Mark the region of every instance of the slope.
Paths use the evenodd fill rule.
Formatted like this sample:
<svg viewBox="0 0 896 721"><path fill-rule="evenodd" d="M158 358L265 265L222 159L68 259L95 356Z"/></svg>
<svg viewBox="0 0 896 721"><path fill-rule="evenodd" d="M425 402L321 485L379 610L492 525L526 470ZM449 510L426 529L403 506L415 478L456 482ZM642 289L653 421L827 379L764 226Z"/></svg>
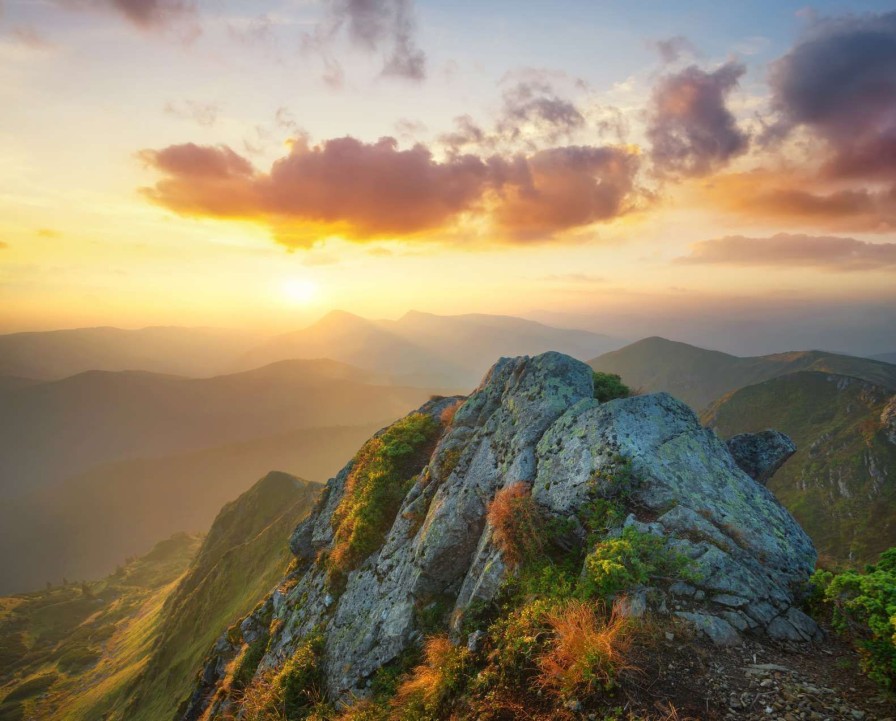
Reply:
<svg viewBox="0 0 896 721"><path fill-rule="evenodd" d="M770 480L769 487L806 529L821 553L836 561L856 563L870 562L882 551L896 544L896 397L893 390L846 376L815 372L798 372L743 388L720 399L704 412L702 420L725 437L772 427L791 435L799 450Z"/></svg>
<svg viewBox="0 0 896 721"><path fill-rule="evenodd" d="M0 497L8 497L70 478L97 464L131 458L160 456L239 441L246 441L302 428L341 425L360 425L399 416L425 399L429 393L426 389L382 385L368 373L328 360L285 361L247 372L204 379L194 379L141 372L88 372L62 380L0 393Z"/></svg>
<svg viewBox="0 0 896 721"><path fill-rule="evenodd" d="M809 370L841 374L858 378L896 390L896 365L874 360L819 351L802 351L743 358L657 337L650 337L595 358L589 362L595 370L619 374L628 385L648 392L667 391L698 410L723 395L739 388L785 374L803 370Z"/></svg>
<svg viewBox="0 0 896 721"><path fill-rule="evenodd" d="M385 421L361 426L304 429L246 442L235 443L154 459L122 461L93 467L78 476L0 505L0 594L38 588L48 579L57 582L62 578L97 578L111 571L125 557L142 553L156 540L177 531L206 531L223 504L246 490L249 484L272 468L282 468L301 477L323 481L333 475L348 456Z"/></svg>

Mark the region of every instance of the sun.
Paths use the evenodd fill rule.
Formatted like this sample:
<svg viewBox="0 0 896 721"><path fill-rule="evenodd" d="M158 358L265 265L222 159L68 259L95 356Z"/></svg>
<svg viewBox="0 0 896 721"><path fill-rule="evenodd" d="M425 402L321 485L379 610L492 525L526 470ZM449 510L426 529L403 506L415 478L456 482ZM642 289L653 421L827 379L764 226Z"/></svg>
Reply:
<svg viewBox="0 0 896 721"><path fill-rule="evenodd" d="M318 285L313 280L293 278L283 282L282 287L282 292L290 302L297 304L307 304L313 301L318 293Z"/></svg>

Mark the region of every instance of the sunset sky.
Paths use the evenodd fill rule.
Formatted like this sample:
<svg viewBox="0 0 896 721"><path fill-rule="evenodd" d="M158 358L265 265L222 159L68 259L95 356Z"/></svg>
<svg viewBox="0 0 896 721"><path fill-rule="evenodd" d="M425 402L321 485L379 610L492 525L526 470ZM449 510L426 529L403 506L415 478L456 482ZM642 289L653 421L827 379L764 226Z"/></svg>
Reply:
<svg viewBox="0 0 896 721"><path fill-rule="evenodd" d="M810 344L865 353L896 350L896 13L891 2L659 2L655 0L522 2L316 0L0 0L0 332L98 325L133 327L162 324L296 328L336 307L371 317L397 317L411 308L439 313L483 312L516 314L630 336L676 329L684 339L710 341L711 328L747 326L759 353ZM717 347L742 350L720 336Z"/></svg>

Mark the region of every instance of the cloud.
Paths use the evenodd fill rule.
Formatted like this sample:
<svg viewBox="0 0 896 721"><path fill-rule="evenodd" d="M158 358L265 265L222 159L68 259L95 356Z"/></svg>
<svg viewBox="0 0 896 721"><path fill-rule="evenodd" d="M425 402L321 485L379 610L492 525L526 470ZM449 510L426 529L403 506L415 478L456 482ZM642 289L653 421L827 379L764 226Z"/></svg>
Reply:
<svg viewBox="0 0 896 721"><path fill-rule="evenodd" d="M575 146L545 150L528 157L455 155L439 162L422 143L402 151L391 137L370 144L346 136L311 146L305 139L296 140L289 154L275 162L268 173L258 171L244 158L225 146L174 145L163 149L141 151L140 158L163 176L154 186L141 191L149 200L185 216L239 219L267 225L279 242L291 247L309 247L322 238L338 235L357 243L386 238L407 239L457 228L467 216L485 224L498 241L527 242L546 240L568 230L608 220L631 210L636 202L635 176L639 156L624 148Z"/></svg>
<svg viewBox="0 0 896 721"><path fill-rule="evenodd" d="M896 230L896 189L860 187L848 188L832 188L810 173L758 169L747 173L719 174L707 181L701 190L702 202L730 213L736 213L749 220L764 223L773 220L811 228L840 232L891 232Z"/></svg>
<svg viewBox="0 0 896 721"><path fill-rule="evenodd" d="M692 56L696 55L696 49L692 42L687 38L681 35L677 35L672 37L654 42L653 46L659 55L661 60L665 64L673 64L683 57Z"/></svg>
<svg viewBox="0 0 896 721"><path fill-rule="evenodd" d="M791 51L773 63L770 74L772 103L777 119L767 134L767 140L782 137L798 127L806 128L826 143L830 154L823 167L823 175L827 178L896 180L896 12L820 20L816 22Z"/></svg>
<svg viewBox="0 0 896 721"><path fill-rule="evenodd" d="M60 232L50 228L41 228L37 230L37 234L39 237L50 238L58 238L62 236Z"/></svg>
<svg viewBox="0 0 896 721"><path fill-rule="evenodd" d="M201 31L195 20L197 15L197 5L195 0L53 0L61 5L77 10L98 9L116 12L135 26L143 30L167 30L180 25L184 31L182 39L188 41L195 39Z"/></svg>
<svg viewBox="0 0 896 721"><path fill-rule="evenodd" d="M795 235L781 233L770 237L760 238L740 236L730 236L698 242L691 246L691 255L677 259L677 262L689 264L721 264L741 266L811 267L837 271L855 271L896 269L896 243L870 243L847 237Z"/></svg>
<svg viewBox="0 0 896 721"><path fill-rule="evenodd" d="M9 248L9 247L8 243L1 241L0 242L0 250L4 250Z"/></svg>
<svg viewBox="0 0 896 721"><path fill-rule="evenodd" d="M711 73L692 65L678 73L663 76L653 91L648 122L647 135L651 145L651 158L657 171L662 175L701 176L718 169L748 149L749 138L738 126L735 118L726 106L726 99L745 71L744 65L734 62L729 62Z"/></svg>
<svg viewBox="0 0 896 721"><path fill-rule="evenodd" d="M305 47L318 51L325 63L324 79L330 86L341 87L344 80L344 72L340 63L333 55L332 48L337 38L344 34L354 46L368 53L379 53L383 55L382 76L395 76L417 81L424 79L426 75L426 56L416 43L417 27L413 0L327 0L327 17L312 33L305 36Z"/></svg>
<svg viewBox="0 0 896 721"><path fill-rule="evenodd" d="M570 101L561 97L552 82L543 77L537 77L520 81L505 90L503 94L503 108L497 126L498 133L511 140L516 140L527 131L526 125L534 128L537 134L552 142L577 130L584 126L585 118L576 106Z"/></svg>
<svg viewBox="0 0 896 721"><path fill-rule="evenodd" d="M180 119L187 119L192 120L202 127L208 128L213 126L216 122L221 110L220 106L214 103L202 103L189 100L178 102L167 102L163 110L167 114Z"/></svg>

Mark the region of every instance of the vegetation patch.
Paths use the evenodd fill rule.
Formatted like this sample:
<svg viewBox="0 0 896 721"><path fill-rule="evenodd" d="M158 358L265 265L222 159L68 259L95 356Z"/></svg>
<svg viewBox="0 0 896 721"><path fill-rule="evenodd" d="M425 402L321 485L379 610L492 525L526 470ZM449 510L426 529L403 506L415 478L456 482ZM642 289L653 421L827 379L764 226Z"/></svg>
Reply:
<svg viewBox="0 0 896 721"><path fill-rule="evenodd" d="M543 513L531 495L531 487L526 482L515 482L499 490L489 505L487 512L487 519L493 530L494 540L508 565L516 567L526 560L533 560L543 553L546 540L545 527L546 523Z"/></svg>
<svg viewBox="0 0 896 721"><path fill-rule="evenodd" d="M347 479L344 495L334 512L331 522L334 532L334 544L327 561L328 576L332 582L341 579L381 546L396 517L399 507L416 475L424 465L431 451L440 426L430 415L413 413L392 425L380 435L369 440L356 455L352 470Z"/></svg>
<svg viewBox="0 0 896 721"><path fill-rule="evenodd" d="M626 398L634 395L633 390L623 383L620 375L617 374L593 371L594 393L594 397L601 403L620 398Z"/></svg>
<svg viewBox="0 0 896 721"><path fill-rule="evenodd" d="M829 607L832 611L834 628L851 638L862 656L863 669L874 680L889 689L896 689L896 546L882 553L877 564L867 566L864 573L850 570L838 573L822 570L816 571L811 580L815 593L815 602Z"/></svg>

